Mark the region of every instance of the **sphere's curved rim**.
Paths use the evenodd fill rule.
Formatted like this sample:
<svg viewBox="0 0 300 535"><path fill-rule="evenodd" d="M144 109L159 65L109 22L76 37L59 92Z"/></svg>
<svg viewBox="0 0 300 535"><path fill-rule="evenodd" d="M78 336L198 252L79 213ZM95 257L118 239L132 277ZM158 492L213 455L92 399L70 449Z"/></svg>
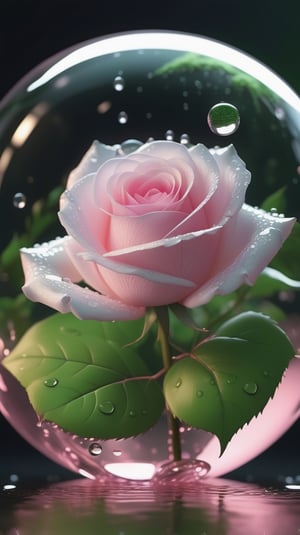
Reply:
<svg viewBox="0 0 300 535"><path fill-rule="evenodd" d="M45 60L32 70L15 85L2 100L1 105L5 104L7 100L11 98L22 82L27 92L31 92L47 83L68 69L77 66L86 61L104 55L136 50L148 50L152 49L169 50L181 52L190 52L207 56L225 62L258 80L298 111L300 111L300 98L296 93L284 80L268 67L247 53L215 39L194 34L170 30L137 30L105 35L94 39L81 42L63 50ZM42 74L32 81L32 76L38 69Z"/></svg>

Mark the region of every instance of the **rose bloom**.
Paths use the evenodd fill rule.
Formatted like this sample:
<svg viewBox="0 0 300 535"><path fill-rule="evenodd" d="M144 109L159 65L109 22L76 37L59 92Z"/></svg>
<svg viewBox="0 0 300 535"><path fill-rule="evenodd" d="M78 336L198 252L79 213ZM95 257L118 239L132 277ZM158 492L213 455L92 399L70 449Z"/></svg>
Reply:
<svg viewBox="0 0 300 535"><path fill-rule="evenodd" d="M252 284L279 249L293 227L294 219L277 217L244 203L246 190L252 176L232 145L218 149L208 149L201 144L188 148L184 145L169 141L152 141L127 154L122 154L117 146L110 147L95 141L69 178L66 191L61 196L59 218L68 235L44 244L20 250L25 277L24 294L32 300L42 302L63 313L70 312L82 319L115 320L128 320L143 316L147 307L179 303L187 307L195 307L210 301L214 295L230 293L244 283ZM86 286L75 284L82 281Z"/></svg>

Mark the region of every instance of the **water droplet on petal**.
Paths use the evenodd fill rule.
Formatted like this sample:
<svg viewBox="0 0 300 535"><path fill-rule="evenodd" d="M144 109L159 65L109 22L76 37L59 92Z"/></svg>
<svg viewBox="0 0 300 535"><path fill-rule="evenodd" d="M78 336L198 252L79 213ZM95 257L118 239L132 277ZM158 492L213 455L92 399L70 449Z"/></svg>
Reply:
<svg viewBox="0 0 300 535"><path fill-rule="evenodd" d="M15 194L13 198L13 206L19 209L23 209L26 205L26 197L23 193L19 192Z"/></svg>
<svg viewBox="0 0 300 535"><path fill-rule="evenodd" d="M51 388L54 387L56 387L59 383L58 379L56 378L50 377L52 378L48 378L44 380L44 385Z"/></svg>
<svg viewBox="0 0 300 535"><path fill-rule="evenodd" d="M123 111L119 113L118 118L118 122L121 124L126 124L128 120L128 116L126 112L124 111Z"/></svg>
<svg viewBox="0 0 300 535"><path fill-rule="evenodd" d="M230 135L236 132L240 124L240 117L239 112L237 108L231 104L223 102L215 105L210 109L207 118L208 124L210 128L213 133L221 136L225 136Z"/></svg>
<svg viewBox="0 0 300 535"><path fill-rule="evenodd" d="M116 91L121 91L123 90L125 86L125 82L122 76L116 76L113 83L113 86Z"/></svg>
<svg viewBox="0 0 300 535"><path fill-rule="evenodd" d="M243 389L246 393L252 395L256 394L258 390L258 386L257 384L253 382L249 382L244 384Z"/></svg>
<svg viewBox="0 0 300 535"><path fill-rule="evenodd" d="M94 456L97 456L101 454L102 452L102 448L101 444L100 444L96 442L92 442L94 443L90 444L88 449L90 454Z"/></svg>
<svg viewBox="0 0 300 535"><path fill-rule="evenodd" d="M109 400L105 401L103 401L99 404L99 408L100 412L106 415L110 415L114 413L115 409L115 405Z"/></svg>

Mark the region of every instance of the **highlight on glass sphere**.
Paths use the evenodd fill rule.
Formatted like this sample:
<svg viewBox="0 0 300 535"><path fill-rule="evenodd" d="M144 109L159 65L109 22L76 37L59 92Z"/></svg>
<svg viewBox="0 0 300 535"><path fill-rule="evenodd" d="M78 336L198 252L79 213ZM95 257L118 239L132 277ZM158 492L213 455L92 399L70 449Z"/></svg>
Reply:
<svg viewBox="0 0 300 535"><path fill-rule="evenodd" d="M37 66L10 91L0 104L0 209L4 223L0 229L1 260L0 265L0 408L4 417L33 446L64 467L91 479L119 478L160 483L196 482L207 475L217 477L239 467L266 449L298 420L300 407L299 376L300 323L297 307L300 284L299 211L300 173L300 99L282 79L254 58L215 40L182 33L146 31L114 35L79 44ZM246 349L231 347L240 336ZM225 337L231 349L222 345Z"/></svg>

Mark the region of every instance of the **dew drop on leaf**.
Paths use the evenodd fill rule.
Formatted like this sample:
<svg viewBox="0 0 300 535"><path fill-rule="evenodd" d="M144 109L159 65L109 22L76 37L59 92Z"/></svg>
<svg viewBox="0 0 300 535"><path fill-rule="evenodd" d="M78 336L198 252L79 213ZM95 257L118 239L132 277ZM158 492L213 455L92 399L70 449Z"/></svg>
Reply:
<svg viewBox="0 0 300 535"><path fill-rule="evenodd" d="M178 388L182 385L182 379L180 378L178 378L176 382L175 387Z"/></svg>
<svg viewBox="0 0 300 535"><path fill-rule="evenodd" d="M115 405L109 400L105 401L104 401L99 404L99 409L102 414L109 415L113 414L115 411Z"/></svg>
<svg viewBox="0 0 300 535"><path fill-rule="evenodd" d="M44 385L47 387L51 387L49 388L55 387L57 386L59 382L57 378L51 377L52 378L48 378L44 380Z"/></svg>
<svg viewBox="0 0 300 535"><path fill-rule="evenodd" d="M257 384L253 382L249 382L244 384L243 389L246 393L252 395L256 394L258 390L258 386Z"/></svg>
<svg viewBox="0 0 300 535"><path fill-rule="evenodd" d="M94 456L97 456L101 454L102 452L102 447L99 443L95 442L91 443L93 444L90 444L88 449L90 454Z"/></svg>

